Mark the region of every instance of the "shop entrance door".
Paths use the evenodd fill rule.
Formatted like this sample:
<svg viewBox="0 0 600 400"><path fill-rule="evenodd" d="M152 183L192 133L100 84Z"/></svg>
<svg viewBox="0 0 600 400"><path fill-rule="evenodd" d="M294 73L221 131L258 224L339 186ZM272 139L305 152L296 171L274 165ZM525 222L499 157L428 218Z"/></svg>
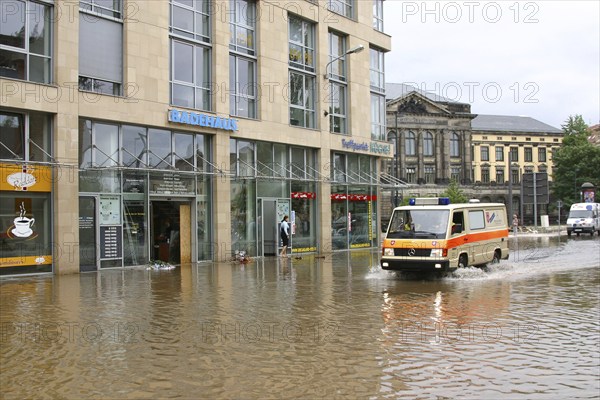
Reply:
<svg viewBox="0 0 600 400"><path fill-rule="evenodd" d="M261 221L258 231L259 245L259 256L274 256L278 254L280 241L279 229L281 221L285 215L290 216L290 200L286 199L274 199L258 198L258 220ZM291 250L291 242L290 247Z"/></svg>
<svg viewBox="0 0 600 400"><path fill-rule="evenodd" d="M191 263L192 256L191 215L191 202L187 200L151 200L151 237L153 245L151 250L152 252L150 258L154 260L159 260L173 264Z"/></svg>
<svg viewBox="0 0 600 400"><path fill-rule="evenodd" d="M95 271L98 269L99 261L97 253L96 239L98 235L97 230L97 202L96 197L90 196L83 196L79 198L79 243L80 265L80 272Z"/></svg>

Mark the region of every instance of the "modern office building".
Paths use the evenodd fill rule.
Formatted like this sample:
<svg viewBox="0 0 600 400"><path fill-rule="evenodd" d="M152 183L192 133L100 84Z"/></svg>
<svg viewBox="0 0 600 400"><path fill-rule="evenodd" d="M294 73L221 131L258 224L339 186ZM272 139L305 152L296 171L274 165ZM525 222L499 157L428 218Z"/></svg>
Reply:
<svg viewBox="0 0 600 400"><path fill-rule="evenodd" d="M0 275L45 272L66 273L145 264L155 259L176 263L229 259L236 250L255 256L277 255L279 243L278 222L287 214L292 222L292 252L322 252L378 245L380 161L393 155L393 146L386 141L384 54L390 50L391 38L383 32L383 0L364 1L346 0L281 2L176 0L164 1L97 1L15 0L1 3L0 36Z"/></svg>

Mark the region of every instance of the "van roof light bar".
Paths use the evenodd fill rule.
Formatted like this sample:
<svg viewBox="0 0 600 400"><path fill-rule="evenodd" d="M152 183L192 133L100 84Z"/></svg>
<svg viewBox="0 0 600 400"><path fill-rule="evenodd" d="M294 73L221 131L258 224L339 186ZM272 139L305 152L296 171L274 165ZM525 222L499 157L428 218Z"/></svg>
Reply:
<svg viewBox="0 0 600 400"><path fill-rule="evenodd" d="M447 197L436 197L434 198L411 198L409 201L409 205L413 206L418 205L449 205L451 200Z"/></svg>

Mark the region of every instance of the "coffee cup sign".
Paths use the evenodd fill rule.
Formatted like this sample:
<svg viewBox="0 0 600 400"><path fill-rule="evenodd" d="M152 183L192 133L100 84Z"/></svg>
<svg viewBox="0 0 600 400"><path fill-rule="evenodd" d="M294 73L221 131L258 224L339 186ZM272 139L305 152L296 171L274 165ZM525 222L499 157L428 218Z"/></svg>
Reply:
<svg viewBox="0 0 600 400"><path fill-rule="evenodd" d="M30 236L33 232L32 227L35 222L35 218L20 217L14 218L14 225L15 227L14 232L17 236L24 237Z"/></svg>
<svg viewBox="0 0 600 400"><path fill-rule="evenodd" d="M19 207L20 211L18 217L14 219L14 228L12 232L15 236L22 237L30 237L33 233L32 227L35 223L35 219L26 217L26 211L24 203L22 201Z"/></svg>

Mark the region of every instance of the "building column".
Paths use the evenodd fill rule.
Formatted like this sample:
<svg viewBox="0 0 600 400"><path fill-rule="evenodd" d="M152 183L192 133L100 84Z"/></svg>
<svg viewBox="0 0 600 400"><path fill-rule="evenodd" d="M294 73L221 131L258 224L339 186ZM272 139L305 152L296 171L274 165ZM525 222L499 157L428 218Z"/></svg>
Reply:
<svg viewBox="0 0 600 400"><path fill-rule="evenodd" d="M56 84L60 87L62 93L69 93L68 97L63 95L57 102L57 107L53 125L53 140L54 158L58 165L54 170L53 202L54 206L53 231L53 257L54 273L59 274L79 273L79 202L78 154L79 150L78 133L79 125L78 118L80 94L77 86L78 78L79 18L57 18L55 22L55 37L61 38L55 45L53 61L55 65L54 71Z"/></svg>
<svg viewBox="0 0 600 400"><path fill-rule="evenodd" d="M324 166L330 165L330 168L320 168L323 172L323 179L320 180L317 185L317 216L319 229L317 233L318 253L328 253L332 251L331 231L332 227L331 200L331 182L326 178L330 177L325 175L330 173L334 167L331 163L330 148L321 148L319 152L319 165Z"/></svg>
<svg viewBox="0 0 600 400"><path fill-rule="evenodd" d="M223 174L218 174L213 176L212 194L213 228L214 235L213 240L213 246L214 250L213 259L216 261L225 261L231 258L231 178ZM229 158L230 144L229 146L230 139L229 135L223 134L218 134L213 137L214 143L213 145L214 163L219 166L227 166L222 173L228 172L230 160Z"/></svg>

